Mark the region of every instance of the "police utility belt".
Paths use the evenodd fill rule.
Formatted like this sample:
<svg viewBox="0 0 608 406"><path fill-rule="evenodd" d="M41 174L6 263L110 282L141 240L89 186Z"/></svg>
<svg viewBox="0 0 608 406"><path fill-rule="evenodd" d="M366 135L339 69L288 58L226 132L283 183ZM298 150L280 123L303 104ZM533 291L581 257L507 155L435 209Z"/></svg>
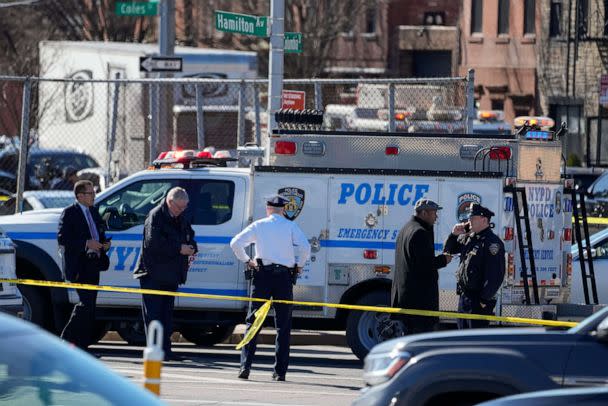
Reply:
<svg viewBox="0 0 608 406"><path fill-rule="evenodd" d="M293 285L296 285L298 275L297 271L297 267L296 263L292 268L282 265L278 264L272 264L264 265L262 260L259 258L256 259L257 266L253 267L248 265L244 272L246 280L250 280L254 278L255 272L266 271L282 271L289 272L291 276Z"/></svg>

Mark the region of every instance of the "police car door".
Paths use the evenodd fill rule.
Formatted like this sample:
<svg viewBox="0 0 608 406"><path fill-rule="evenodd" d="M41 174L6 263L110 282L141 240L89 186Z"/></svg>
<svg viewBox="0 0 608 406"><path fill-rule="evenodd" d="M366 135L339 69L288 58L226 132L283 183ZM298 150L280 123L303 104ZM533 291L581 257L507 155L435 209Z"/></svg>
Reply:
<svg viewBox="0 0 608 406"><path fill-rule="evenodd" d="M184 172L165 171L158 177L151 176L128 181L117 188L113 188L100 196L96 205L107 226L106 236L112 237L112 246L108 252L110 267L107 272L101 272L101 284L122 287L139 287L138 281L134 279L132 273L141 254L144 221L149 211L162 202L171 188L178 186L184 187L185 179L188 175ZM100 291L98 297L98 304L103 305L140 304L142 295L113 292Z"/></svg>
<svg viewBox="0 0 608 406"><path fill-rule="evenodd" d="M235 258L229 245L231 238L242 230L245 219L246 195L246 183L243 177L205 173L204 176L194 175L190 180L187 187L192 211L192 223L199 251L188 272L187 283L179 288L180 292L236 296L247 296L247 291L242 278L242 264ZM220 300L214 300L180 297L177 305L182 308L207 308L230 309L244 308L247 302Z"/></svg>
<svg viewBox="0 0 608 406"><path fill-rule="evenodd" d="M295 173L281 174L257 172L255 179L254 221L265 216L265 197L275 194L279 194L289 200L289 204L285 208L285 214L287 218L297 223L304 233L311 245L311 255L304 268L294 289L294 300L313 301L326 301L326 262L326 249L324 238L327 227L327 199L328 189L327 176L312 174L303 174ZM320 315L326 308L314 307L309 309L311 317ZM294 310L299 310L297 306Z"/></svg>

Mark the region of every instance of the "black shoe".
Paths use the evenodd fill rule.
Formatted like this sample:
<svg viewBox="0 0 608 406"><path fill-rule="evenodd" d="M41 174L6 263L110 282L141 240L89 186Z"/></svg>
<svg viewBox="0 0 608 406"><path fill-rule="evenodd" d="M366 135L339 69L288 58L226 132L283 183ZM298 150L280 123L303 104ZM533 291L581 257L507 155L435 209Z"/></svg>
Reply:
<svg viewBox="0 0 608 406"><path fill-rule="evenodd" d="M272 376L273 381L285 381L285 375L279 375L278 373L274 372Z"/></svg>
<svg viewBox="0 0 608 406"><path fill-rule="evenodd" d="M243 379L247 380L249 378L250 370L246 368L241 368L239 372L238 377L239 379Z"/></svg>

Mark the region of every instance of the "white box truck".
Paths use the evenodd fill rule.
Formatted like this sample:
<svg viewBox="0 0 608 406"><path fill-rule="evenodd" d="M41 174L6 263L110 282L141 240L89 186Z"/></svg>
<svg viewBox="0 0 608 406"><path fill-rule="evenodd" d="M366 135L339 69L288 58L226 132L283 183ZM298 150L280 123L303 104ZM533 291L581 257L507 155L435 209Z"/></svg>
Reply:
<svg viewBox="0 0 608 406"><path fill-rule="evenodd" d="M38 141L40 146L53 148L77 146L85 150L103 166L108 166L113 175L133 173L144 168L147 163L150 106L148 85L139 83L122 83L118 86L113 83L94 81L113 79L140 79L159 75L140 71L140 57L158 55L158 45L152 44L105 42L41 41L39 45L40 57L40 77L47 79L39 83ZM173 77L223 79L255 79L257 75L257 54L252 52L186 47L175 47L175 56L183 58L182 72L175 73ZM238 85L218 82L203 85L203 98L205 106L236 106L238 99ZM195 105L194 85L173 86L173 106Z"/></svg>

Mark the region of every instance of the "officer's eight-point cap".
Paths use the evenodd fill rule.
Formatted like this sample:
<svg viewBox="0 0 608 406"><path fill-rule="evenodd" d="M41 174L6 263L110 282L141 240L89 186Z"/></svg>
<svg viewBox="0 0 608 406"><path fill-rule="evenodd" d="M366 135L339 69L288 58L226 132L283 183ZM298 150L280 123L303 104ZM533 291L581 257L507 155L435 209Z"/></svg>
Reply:
<svg viewBox="0 0 608 406"><path fill-rule="evenodd" d="M476 216L480 216L487 217L489 220L493 215L494 217L495 213L477 203L472 203L469 207L468 213L469 217Z"/></svg>
<svg viewBox="0 0 608 406"><path fill-rule="evenodd" d="M266 199L266 205L272 207L283 207L289 203L289 200L279 195L274 195L267 198Z"/></svg>
<svg viewBox="0 0 608 406"><path fill-rule="evenodd" d="M415 207L416 212L418 212L424 210L440 210L443 208L433 201L428 199L421 199L416 202Z"/></svg>

